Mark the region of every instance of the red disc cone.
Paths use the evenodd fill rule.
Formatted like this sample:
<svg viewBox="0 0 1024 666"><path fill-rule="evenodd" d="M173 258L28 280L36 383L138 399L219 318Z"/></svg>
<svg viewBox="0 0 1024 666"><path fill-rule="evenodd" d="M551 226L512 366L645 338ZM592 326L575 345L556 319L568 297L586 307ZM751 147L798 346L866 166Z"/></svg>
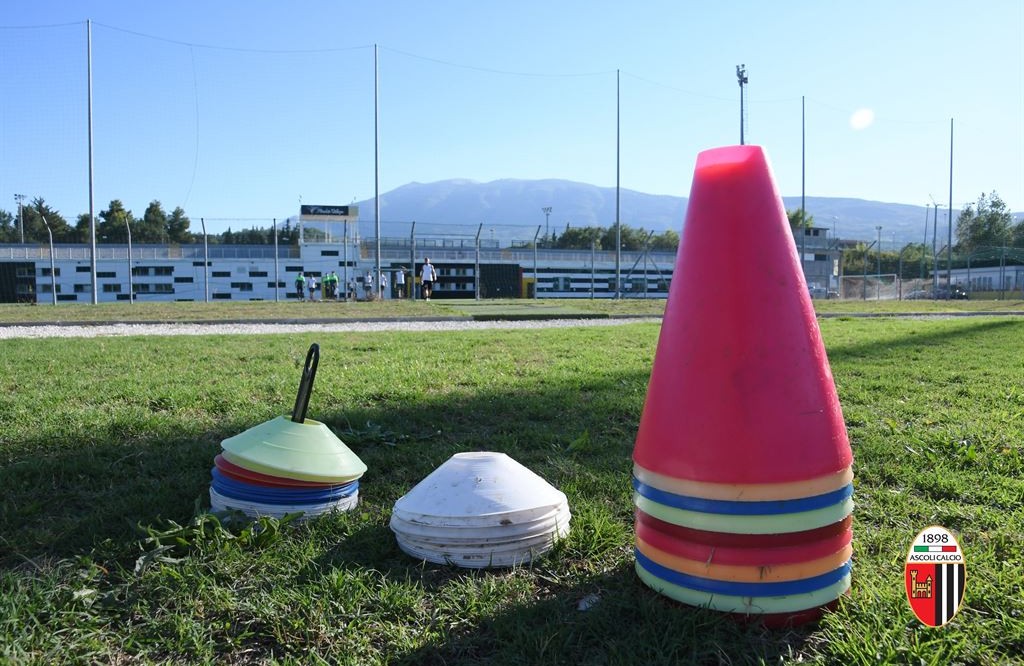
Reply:
<svg viewBox="0 0 1024 666"><path fill-rule="evenodd" d="M734 146L704 151L698 156L683 233L634 452L634 461L644 469L670 477L722 484L788 483L835 473L851 465L852 457L835 388L787 217L763 150L757 146Z"/></svg>

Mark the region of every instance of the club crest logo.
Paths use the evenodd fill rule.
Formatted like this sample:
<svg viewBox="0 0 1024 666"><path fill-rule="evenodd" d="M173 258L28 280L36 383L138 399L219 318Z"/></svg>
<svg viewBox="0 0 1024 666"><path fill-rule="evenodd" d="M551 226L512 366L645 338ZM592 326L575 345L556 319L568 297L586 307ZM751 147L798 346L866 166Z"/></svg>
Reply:
<svg viewBox="0 0 1024 666"><path fill-rule="evenodd" d="M940 526L930 526L921 531L915 538L908 553L905 566L905 588L908 601L914 614L923 624L934 627L940 627L951 621L959 609L963 598L966 579L966 566L963 552L956 538L951 532Z"/></svg>

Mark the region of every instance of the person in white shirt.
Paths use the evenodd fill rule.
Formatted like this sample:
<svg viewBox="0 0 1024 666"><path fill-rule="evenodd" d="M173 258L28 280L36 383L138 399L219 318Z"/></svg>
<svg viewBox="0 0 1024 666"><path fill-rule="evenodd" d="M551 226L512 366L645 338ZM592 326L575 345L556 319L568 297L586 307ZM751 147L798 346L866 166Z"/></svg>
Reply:
<svg viewBox="0 0 1024 666"><path fill-rule="evenodd" d="M405 277L403 269L398 269L395 274L395 278L396 294L398 299L404 298L405 282Z"/></svg>
<svg viewBox="0 0 1024 666"><path fill-rule="evenodd" d="M430 262L429 258L425 258L424 263L421 269L422 297L429 302L431 296L433 285L437 278L436 272L433 266Z"/></svg>

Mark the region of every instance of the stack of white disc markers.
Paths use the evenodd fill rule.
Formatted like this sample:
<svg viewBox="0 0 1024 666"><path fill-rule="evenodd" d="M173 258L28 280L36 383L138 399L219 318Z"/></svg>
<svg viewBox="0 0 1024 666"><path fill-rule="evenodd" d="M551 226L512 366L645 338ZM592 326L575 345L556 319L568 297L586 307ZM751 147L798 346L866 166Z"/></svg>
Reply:
<svg viewBox="0 0 1024 666"><path fill-rule="evenodd" d="M390 523L400 548L412 557L440 564L450 564L470 568L507 567L525 564L550 549L556 540L568 534L571 516L566 496L533 472L503 453L477 452L455 454L395 503Z"/></svg>
<svg viewBox="0 0 1024 666"><path fill-rule="evenodd" d="M346 511L355 507L358 501L359 479L366 470L365 464L322 423L307 418L299 424L283 416L257 426L222 442L223 452L215 458L210 490L211 506L213 511L238 510L250 516L271 516L279 518L291 513L302 512L302 518L309 518L333 511Z"/></svg>

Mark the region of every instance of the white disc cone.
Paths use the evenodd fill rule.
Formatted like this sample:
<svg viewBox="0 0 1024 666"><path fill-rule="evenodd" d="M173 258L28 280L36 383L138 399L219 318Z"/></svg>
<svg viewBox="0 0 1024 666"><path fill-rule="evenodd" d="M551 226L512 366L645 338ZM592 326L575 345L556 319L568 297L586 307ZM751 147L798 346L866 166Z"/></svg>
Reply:
<svg viewBox="0 0 1024 666"><path fill-rule="evenodd" d="M479 542L492 540L507 541L549 533L564 521L567 525L571 516L567 505L549 513L540 519L519 523L512 522L488 527L438 527L405 521L393 513L389 524L393 531L409 538L429 539L444 543Z"/></svg>
<svg viewBox="0 0 1024 666"><path fill-rule="evenodd" d="M503 453L481 452L457 454L444 463L395 503L390 522L400 548L409 555L430 562L474 568L517 566L526 563L550 549L557 539L568 533L571 516L565 495L528 469Z"/></svg>
<svg viewBox="0 0 1024 666"><path fill-rule="evenodd" d="M497 533L492 536L472 538L453 538L411 535L394 529L397 538L405 542L429 549L455 549L459 550L500 549L506 546L513 546L517 548L529 547L550 540L552 535L568 533L569 521L567 517L565 520L554 523L546 530L527 535L521 535L511 536Z"/></svg>
<svg viewBox="0 0 1024 666"><path fill-rule="evenodd" d="M533 472L503 453L479 452L455 454L395 503L393 513L404 521L439 527L460 527L502 525L503 521L520 522L539 519L567 503L565 495Z"/></svg>
<svg viewBox="0 0 1024 666"><path fill-rule="evenodd" d="M398 545L404 552L413 557L438 564L449 564L469 568L506 567L523 565L542 555L552 547L558 538L563 537L568 531L567 523L562 532L557 532L532 540L527 544L509 544L502 546L489 546L476 548L458 547L424 547L418 543L406 541L397 536Z"/></svg>

